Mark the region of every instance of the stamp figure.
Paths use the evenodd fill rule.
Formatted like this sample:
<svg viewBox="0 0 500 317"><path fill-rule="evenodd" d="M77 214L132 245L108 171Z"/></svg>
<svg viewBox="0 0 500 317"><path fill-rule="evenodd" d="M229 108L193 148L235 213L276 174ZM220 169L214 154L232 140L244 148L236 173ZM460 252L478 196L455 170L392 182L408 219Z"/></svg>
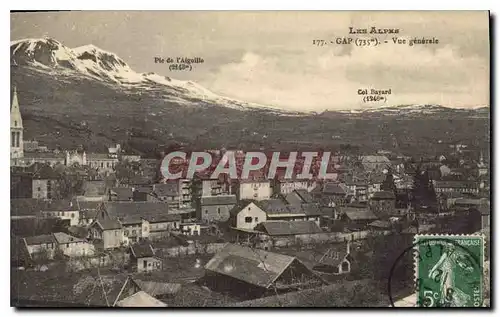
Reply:
<svg viewBox="0 0 500 317"><path fill-rule="evenodd" d="M484 242L483 236L477 235L416 235L415 258L417 293L417 307L483 307L483 278Z"/></svg>

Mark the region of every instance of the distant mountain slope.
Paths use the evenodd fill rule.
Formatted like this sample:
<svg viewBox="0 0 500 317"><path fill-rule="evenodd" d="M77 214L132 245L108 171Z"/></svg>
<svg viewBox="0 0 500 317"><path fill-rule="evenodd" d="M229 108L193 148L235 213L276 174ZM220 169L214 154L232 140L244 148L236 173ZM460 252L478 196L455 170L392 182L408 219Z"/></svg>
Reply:
<svg viewBox="0 0 500 317"><path fill-rule="evenodd" d="M294 113L267 106L244 102L220 96L191 81L182 81L152 73L138 73L133 70L119 57L115 54L101 49L93 45L86 45L72 49L65 46L57 40L48 38L49 39L25 39L11 42L11 65L18 66L26 66L48 75L59 77L63 80L93 79L125 92L164 93L161 97L168 101L173 101L186 106L204 106L215 105L242 110L264 110L293 115Z"/></svg>
<svg viewBox="0 0 500 317"><path fill-rule="evenodd" d="M489 106L470 110L447 108L435 105L410 105L346 111L327 111L319 114L291 112L236 100L220 96L191 81L182 81L152 73L137 73L128 66L126 62L115 54L90 45L70 49L54 39L27 39L11 42L11 82L17 86L21 111L25 119L25 138L36 138L51 147L71 148L81 144L92 149L102 149L106 145L119 142L141 153L147 153L160 144L178 142L195 145L201 148L219 147L262 148L311 148L326 147L341 143L366 146L370 148L390 146L395 135L400 137L399 144L422 142L428 143L435 138L445 141L472 139L477 143L488 138L489 120Z"/></svg>

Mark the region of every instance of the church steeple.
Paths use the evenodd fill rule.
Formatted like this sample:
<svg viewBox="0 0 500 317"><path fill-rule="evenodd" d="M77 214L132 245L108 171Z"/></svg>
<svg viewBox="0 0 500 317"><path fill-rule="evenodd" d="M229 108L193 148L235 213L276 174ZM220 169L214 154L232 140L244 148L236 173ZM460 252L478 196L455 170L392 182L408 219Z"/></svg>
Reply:
<svg viewBox="0 0 500 317"><path fill-rule="evenodd" d="M18 158L23 157L23 127L22 118L19 105L17 93L17 88L15 85L13 95L10 111L10 117L11 121L10 125L11 135L11 158Z"/></svg>

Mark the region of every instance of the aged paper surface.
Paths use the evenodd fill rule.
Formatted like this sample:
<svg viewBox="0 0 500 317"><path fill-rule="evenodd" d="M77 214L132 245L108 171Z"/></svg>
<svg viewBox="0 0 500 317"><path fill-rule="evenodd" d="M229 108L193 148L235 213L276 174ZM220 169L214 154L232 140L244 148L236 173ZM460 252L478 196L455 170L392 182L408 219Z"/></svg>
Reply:
<svg viewBox="0 0 500 317"><path fill-rule="evenodd" d="M77 11L11 13L11 93L10 104L11 214L11 306L24 307L490 307L490 17L488 11L210 11Z"/></svg>

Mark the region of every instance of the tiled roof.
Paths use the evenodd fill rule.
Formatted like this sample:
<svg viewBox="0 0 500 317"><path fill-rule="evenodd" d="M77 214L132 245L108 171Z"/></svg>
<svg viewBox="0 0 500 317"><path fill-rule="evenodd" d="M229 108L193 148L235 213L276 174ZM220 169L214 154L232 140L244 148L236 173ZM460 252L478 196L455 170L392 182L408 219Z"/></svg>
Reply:
<svg viewBox="0 0 500 317"><path fill-rule="evenodd" d="M140 244L135 244L130 246L130 251L131 249L132 254L135 258L152 257L156 254L155 253L153 249L151 244L147 243L138 243Z"/></svg>
<svg viewBox="0 0 500 317"><path fill-rule="evenodd" d="M395 199L395 197L394 192L390 191L379 191L374 193L373 194L371 198L371 199L378 200L386 200Z"/></svg>
<svg viewBox="0 0 500 317"><path fill-rule="evenodd" d="M86 240L80 238L74 237L65 233L61 232L58 232L53 234L55 239L59 245L60 244L72 243L81 242L85 242Z"/></svg>
<svg viewBox="0 0 500 317"><path fill-rule="evenodd" d="M177 283L169 283L165 282L149 281L134 279L136 283L140 288L140 289L153 296L159 296L172 295L178 292L181 288L181 284Z"/></svg>
<svg viewBox="0 0 500 317"><path fill-rule="evenodd" d="M346 207L340 207L340 213L345 214L349 219L354 220L373 220L377 219L377 218L374 213L367 208Z"/></svg>
<svg viewBox="0 0 500 317"><path fill-rule="evenodd" d="M391 227L391 225L389 221L376 220L368 224L368 226L374 227L376 228L387 229Z"/></svg>
<svg viewBox="0 0 500 317"><path fill-rule="evenodd" d="M326 251L324 255L320 258L317 264L320 265L326 265L335 267L339 265L347 256L347 250L345 249L338 251L330 249L330 250Z"/></svg>
<svg viewBox="0 0 500 317"><path fill-rule="evenodd" d="M262 226L263 230L271 236L291 235L306 234L310 234L321 233L322 231L317 224L313 221L266 221L268 222L263 222L258 226Z"/></svg>
<svg viewBox="0 0 500 317"><path fill-rule="evenodd" d="M205 196L201 197L201 204L202 206L223 205L235 205L237 201L236 200L236 196L234 195L219 195L217 196Z"/></svg>
<svg viewBox="0 0 500 317"><path fill-rule="evenodd" d="M295 259L294 257L265 251L259 249L255 249L233 244L227 244L224 248L217 253L205 266L205 270L210 271L252 284L258 286L268 288L283 272Z"/></svg>
<svg viewBox="0 0 500 317"><path fill-rule="evenodd" d="M455 181L449 180L447 181L435 181L435 187L438 188L476 188L477 184L473 182L469 181Z"/></svg>
<svg viewBox="0 0 500 317"><path fill-rule="evenodd" d="M327 194L342 195L346 195L346 193L345 189L341 187L338 183L334 183L330 182L329 183L325 183L323 189L323 193Z"/></svg>
<svg viewBox="0 0 500 317"><path fill-rule="evenodd" d="M297 193L304 203L311 203L315 202L312 196L307 190L303 189L298 189L293 192Z"/></svg>
<svg viewBox="0 0 500 317"><path fill-rule="evenodd" d="M87 156L87 160L111 160L118 161L117 158L113 158L108 155L110 154L98 153L88 153Z"/></svg>
<svg viewBox="0 0 500 317"><path fill-rule="evenodd" d="M122 201L128 201L132 200L133 196L133 193L132 188L126 187L116 187L110 189L110 195L114 196L117 200Z"/></svg>
<svg viewBox="0 0 500 317"><path fill-rule="evenodd" d="M84 196L101 196L106 194L106 182L104 181L85 181L83 186Z"/></svg>
<svg viewBox="0 0 500 317"><path fill-rule="evenodd" d="M293 205L299 205L303 203L302 199L301 198L298 194L293 191L289 193L284 197L287 203Z"/></svg>
<svg viewBox="0 0 500 317"><path fill-rule="evenodd" d="M46 201L45 205L43 207L42 211L78 211L78 203L76 199L63 199L61 200L52 200Z"/></svg>
<svg viewBox="0 0 500 317"><path fill-rule="evenodd" d="M117 302L115 306L122 307L165 307L168 305L155 298L143 291L140 291L124 299Z"/></svg>
<svg viewBox="0 0 500 317"><path fill-rule="evenodd" d="M103 205L107 212L110 217L123 218L130 216L138 216L142 217L151 216L156 216L168 213L168 207L167 203L163 202L147 202L143 201L137 202L120 202L104 202Z"/></svg>
<svg viewBox="0 0 500 317"><path fill-rule="evenodd" d="M179 196L179 184L176 182L167 182L169 183L161 184L154 184L153 187L153 193L157 195L159 197L175 197Z"/></svg>
<svg viewBox="0 0 500 317"><path fill-rule="evenodd" d="M56 241L53 235L49 234L51 235L42 235L27 237L25 239L27 245L39 245L43 244L56 243Z"/></svg>
<svg viewBox="0 0 500 317"><path fill-rule="evenodd" d="M92 210L96 210L98 207L102 202L94 201L77 200L77 206L80 211Z"/></svg>
<svg viewBox="0 0 500 317"><path fill-rule="evenodd" d="M144 216L144 219L151 223L170 222L180 221L182 218L181 214L161 214L159 215L148 215Z"/></svg>
<svg viewBox="0 0 500 317"><path fill-rule="evenodd" d="M277 198L273 199L262 200L258 202L259 207L267 213L277 214L280 213L290 213L290 211L287 207L287 205L282 199Z"/></svg>

